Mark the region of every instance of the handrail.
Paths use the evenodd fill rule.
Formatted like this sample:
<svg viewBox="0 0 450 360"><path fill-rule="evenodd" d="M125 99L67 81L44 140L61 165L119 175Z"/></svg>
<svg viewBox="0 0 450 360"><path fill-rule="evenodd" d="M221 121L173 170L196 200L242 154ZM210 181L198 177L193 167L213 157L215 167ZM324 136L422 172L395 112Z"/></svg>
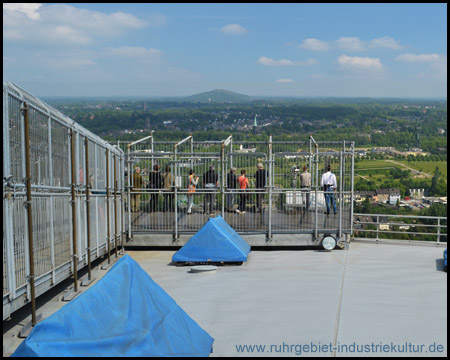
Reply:
<svg viewBox="0 0 450 360"><path fill-rule="evenodd" d="M376 226L376 229L369 229L365 228L355 229L353 226L353 240L367 240L371 239L376 241L376 242L389 240L410 241L425 242L429 242L429 240L423 239L410 239L408 235L408 239L403 239L387 237L380 237L380 234L405 234L410 235L410 237L415 237L419 235L432 236L437 238L435 242L438 246L441 242L441 237L447 237L447 233L442 233L440 229L447 229L447 225L441 223L442 220L446 220L446 217L425 216L417 215L406 215L384 214L369 214L357 213L353 215L353 224L357 224L372 225ZM380 218L386 219L387 218L395 218L433 220L437 221L437 224L411 223L400 223L393 221L389 221L380 223ZM390 226L407 226L413 230L408 231L401 231L390 229ZM359 232L375 234L375 237L358 237ZM355 221L359 217L368 217L372 219L377 218L373 221ZM418 229L415 232L414 228L425 228L425 231L435 228L436 232L424 232L424 230ZM380 226L388 226L388 229L380 229Z"/></svg>

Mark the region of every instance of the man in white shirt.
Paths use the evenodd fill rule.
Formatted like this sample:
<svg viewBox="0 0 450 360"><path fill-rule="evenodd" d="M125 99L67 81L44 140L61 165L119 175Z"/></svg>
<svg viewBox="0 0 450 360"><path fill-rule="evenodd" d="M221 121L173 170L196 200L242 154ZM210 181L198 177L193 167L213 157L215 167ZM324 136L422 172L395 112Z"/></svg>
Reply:
<svg viewBox="0 0 450 360"><path fill-rule="evenodd" d="M334 213L335 214L337 213L337 209L335 200L334 195L335 190L336 192L337 185L336 176L331 171L331 167L329 164L327 167L327 172L322 175L321 182L321 187L323 187L324 192L325 196L327 211L327 215L329 215L330 211L330 200L332 201Z"/></svg>

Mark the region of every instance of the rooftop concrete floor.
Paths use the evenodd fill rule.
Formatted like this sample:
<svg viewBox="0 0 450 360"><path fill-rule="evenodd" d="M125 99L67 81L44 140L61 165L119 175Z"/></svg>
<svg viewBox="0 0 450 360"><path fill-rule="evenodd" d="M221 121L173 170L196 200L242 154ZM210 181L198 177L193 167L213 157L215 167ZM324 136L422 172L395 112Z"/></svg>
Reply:
<svg viewBox="0 0 450 360"><path fill-rule="evenodd" d="M251 251L247 262L240 266L221 266L215 272L191 273L189 266L177 267L170 263L174 251L131 251L127 252L195 321L215 339L212 356L447 356L447 274L442 271L443 248L407 245L368 244L355 242L350 244L349 250L336 250L329 252L315 250L293 251ZM3 334L4 354L12 353L22 341L16 337L24 321L13 323ZM57 294L38 309L45 318L65 304L59 300L63 294ZM107 272L97 268L92 272L99 277ZM260 345L251 351L249 346Z"/></svg>

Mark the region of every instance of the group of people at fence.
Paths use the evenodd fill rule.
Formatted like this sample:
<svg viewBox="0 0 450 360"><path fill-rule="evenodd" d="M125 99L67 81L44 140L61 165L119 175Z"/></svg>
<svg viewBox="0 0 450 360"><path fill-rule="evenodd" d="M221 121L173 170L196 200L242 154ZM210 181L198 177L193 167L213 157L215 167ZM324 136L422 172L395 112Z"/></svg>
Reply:
<svg viewBox="0 0 450 360"><path fill-rule="evenodd" d="M203 214L213 214L216 195L219 187L219 177L215 170L214 165L210 165L208 170L203 174L201 185L199 176L196 176L195 171L190 169L186 181L188 203L187 208L187 214L192 214L192 209L194 202L194 197L197 189L201 188L204 193ZM164 199L163 211L174 211L174 199L175 177L171 172L169 164L165 168L165 172L161 174L159 165L154 163L153 170L149 175L146 188L152 190L159 190L150 192L150 207L149 211L154 212L158 211L159 197L162 191ZM245 169L241 169L239 177L236 173L237 169L232 167L226 177L226 202L225 211L242 214L246 212L247 204L251 196L249 178ZM327 165L327 171L322 175L320 185L324 192L327 212L329 215L332 204L334 214L338 213L334 194L337 188L337 183L335 174L331 172L331 166ZM258 163L256 172L253 176L255 187L256 203L255 212L262 212L266 190L267 180L269 175L262 163ZM134 171L132 180L130 212L140 212L140 198L144 183L143 177L140 173L140 169L137 165ZM309 210L310 206L311 182L311 174L305 164L300 175L300 185L305 212ZM236 203L236 195L239 195L239 202ZM237 203L237 209L234 208Z"/></svg>

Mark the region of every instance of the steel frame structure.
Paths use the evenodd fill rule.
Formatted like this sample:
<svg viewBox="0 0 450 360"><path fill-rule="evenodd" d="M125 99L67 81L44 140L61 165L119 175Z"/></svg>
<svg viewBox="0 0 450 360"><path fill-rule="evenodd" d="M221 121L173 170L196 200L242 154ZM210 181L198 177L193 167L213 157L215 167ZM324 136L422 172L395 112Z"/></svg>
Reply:
<svg viewBox="0 0 450 360"><path fill-rule="evenodd" d="M77 271L83 267L90 267L91 261L107 254L110 262L109 255L113 246L117 247L123 231L122 208L124 153L118 146L112 146L74 121L14 84L3 82L3 319L8 318L12 312L28 303L32 304L32 325L36 324L35 298L67 278L73 276L75 291L78 286Z"/></svg>

